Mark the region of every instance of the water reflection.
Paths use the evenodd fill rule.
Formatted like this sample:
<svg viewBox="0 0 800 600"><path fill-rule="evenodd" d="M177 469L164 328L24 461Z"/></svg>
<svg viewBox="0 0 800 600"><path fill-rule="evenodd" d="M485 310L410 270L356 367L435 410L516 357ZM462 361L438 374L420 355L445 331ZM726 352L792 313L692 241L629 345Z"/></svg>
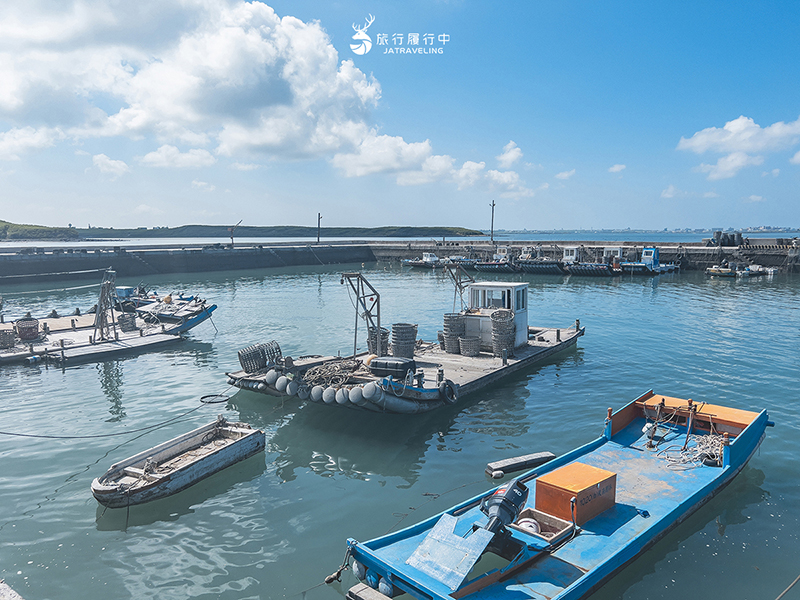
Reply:
<svg viewBox="0 0 800 600"><path fill-rule="evenodd" d="M123 371L121 361L106 361L95 365L99 375L101 390L111 403L109 410L111 417L106 422L118 422L126 417L122 401Z"/></svg>

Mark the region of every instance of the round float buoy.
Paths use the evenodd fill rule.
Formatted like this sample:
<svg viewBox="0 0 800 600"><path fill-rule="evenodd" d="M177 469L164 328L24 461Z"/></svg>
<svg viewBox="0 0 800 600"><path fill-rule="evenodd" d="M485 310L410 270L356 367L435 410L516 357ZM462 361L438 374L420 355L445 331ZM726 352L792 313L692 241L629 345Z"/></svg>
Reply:
<svg viewBox="0 0 800 600"><path fill-rule="evenodd" d="M234 378L229 377L227 380L227 384L230 385L234 385L236 381Z"/></svg>
<svg viewBox="0 0 800 600"><path fill-rule="evenodd" d="M368 571L365 577L367 585L374 589L377 589L379 584L379 575L372 571Z"/></svg>
<svg viewBox="0 0 800 600"><path fill-rule="evenodd" d="M363 388L362 394L365 399L370 400L374 397L379 388L375 382L368 382Z"/></svg>
<svg viewBox="0 0 800 600"><path fill-rule="evenodd" d="M349 400L349 393L347 388L340 388L336 393L336 402L341 405L347 404Z"/></svg>
<svg viewBox="0 0 800 600"><path fill-rule="evenodd" d="M447 404L455 404L457 400L457 393L455 385L453 382L448 379L443 381L439 386L439 391L441 399Z"/></svg>
<svg viewBox="0 0 800 600"><path fill-rule="evenodd" d="M265 390L267 386L266 383L262 382L259 382L257 388L260 392L261 391Z"/></svg>
<svg viewBox="0 0 800 600"><path fill-rule="evenodd" d="M326 404L330 404L334 402L336 397L336 391L333 387L329 387L324 390L322 395L322 399Z"/></svg>
<svg viewBox="0 0 800 600"><path fill-rule="evenodd" d="M312 387L310 397L313 402L318 402L322 401L324 389L322 386L317 385Z"/></svg>
<svg viewBox="0 0 800 600"><path fill-rule="evenodd" d="M293 396L297 394L299 388L299 384L293 380L288 382L285 388L285 392L290 396Z"/></svg>
<svg viewBox="0 0 800 600"><path fill-rule="evenodd" d="M361 563L357 560L354 560L352 567L353 573L359 581L363 581L366 575L366 567Z"/></svg>
<svg viewBox="0 0 800 600"><path fill-rule="evenodd" d="M394 589L392 583L382 576L379 581L378 590L380 593L390 598L392 598L394 594Z"/></svg>
<svg viewBox="0 0 800 600"><path fill-rule="evenodd" d="M279 376L278 372L276 370L272 369L266 374L265 378L266 382L270 385L274 385L276 382Z"/></svg>
<svg viewBox="0 0 800 600"><path fill-rule="evenodd" d="M308 388L304 386L299 388L297 395L301 400L305 400L309 398L310 394Z"/></svg>
<svg viewBox="0 0 800 600"><path fill-rule="evenodd" d="M288 383L289 383L289 379L285 376L281 376L275 381L275 386L278 391L283 392L285 391Z"/></svg>
<svg viewBox="0 0 800 600"><path fill-rule="evenodd" d="M504 477L505 473L501 470L492 471L491 476L494 479L499 479Z"/></svg>
<svg viewBox="0 0 800 600"><path fill-rule="evenodd" d="M363 397L363 387L357 386L350 389L349 394L349 401L353 404L357 406L363 405L366 401Z"/></svg>

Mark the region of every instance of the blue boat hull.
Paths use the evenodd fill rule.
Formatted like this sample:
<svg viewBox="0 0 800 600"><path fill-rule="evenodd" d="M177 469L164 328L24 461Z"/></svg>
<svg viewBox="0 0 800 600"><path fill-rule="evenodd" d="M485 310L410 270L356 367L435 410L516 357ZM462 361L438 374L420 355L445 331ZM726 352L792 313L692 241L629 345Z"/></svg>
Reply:
<svg viewBox="0 0 800 600"><path fill-rule="evenodd" d="M468 543L477 527L484 527L488 520L478 505L497 490L491 490L410 528L364 543L348 540L348 549L370 585L383 583L383 593L407 592L421 600L463 598L497 599L576 600L587 596L718 493L739 473L759 446L769 423L766 411L758 413L703 404L684 410L670 398L648 392L607 418L603 436L518 478L531 490L527 506L540 505L534 496L541 494L537 479L575 464L592 469L600 469L615 473L615 503L575 529L570 522L568 536L549 541L509 524L510 539L522 550L516 557L506 555L507 565L481 573L480 561L466 579L454 589L448 551ZM689 414L697 437L689 441L689 449L708 441L715 448L718 433L725 432L730 437L719 436L719 464L698 463L680 470L663 458L675 445L679 449L686 439ZM419 559L420 549L430 545L431 532L440 520L452 521L455 517L452 546L426 560L435 562L432 567ZM650 431L642 426L660 415L653 449L647 447ZM668 403L663 415L655 403L662 398ZM673 422L662 419L671 411Z"/></svg>

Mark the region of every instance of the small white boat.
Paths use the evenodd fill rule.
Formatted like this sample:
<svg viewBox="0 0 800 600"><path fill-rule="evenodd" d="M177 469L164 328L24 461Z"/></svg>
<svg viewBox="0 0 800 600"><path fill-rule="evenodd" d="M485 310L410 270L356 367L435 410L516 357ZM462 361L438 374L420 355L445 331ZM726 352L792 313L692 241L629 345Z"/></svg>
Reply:
<svg viewBox="0 0 800 600"><path fill-rule="evenodd" d="M229 423L220 415L217 420L115 464L103 475L93 480L91 490L98 502L110 508L119 508L147 502L174 494L225 468L256 454L265 448L265 433L245 423Z"/></svg>

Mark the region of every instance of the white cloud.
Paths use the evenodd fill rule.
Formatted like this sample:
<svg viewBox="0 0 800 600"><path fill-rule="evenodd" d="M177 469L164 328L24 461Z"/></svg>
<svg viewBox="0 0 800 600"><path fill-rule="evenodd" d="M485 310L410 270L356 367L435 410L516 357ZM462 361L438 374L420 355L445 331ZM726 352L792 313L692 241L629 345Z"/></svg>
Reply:
<svg viewBox="0 0 800 600"><path fill-rule="evenodd" d="M765 198L761 196L757 195L751 195L745 200L752 203L756 203L765 201Z"/></svg>
<svg viewBox="0 0 800 600"><path fill-rule="evenodd" d="M694 169L694 171L708 173L707 180L717 180L731 178L735 176L741 169L748 166L759 165L763 163L763 157L759 156L750 156L743 152L734 152L726 156L719 158L716 164L712 165L703 163Z"/></svg>
<svg viewBox="0 0 800 600"><path fill-rule="evenodd" d="M676 189L674 185L670 184L668 187L661 192L661 198L673 198L678 192L677 187Z"/></svg>
<svg viewBox="0 0 800 600"><path fill-rule="evenodd" d="M707 192L706 191L703 195L704 198L715 198L719 197L719 194L715 192L711 191Z"/></svg>
<svg viewBox="0 0 800 600"><path fill-rule="evenodd" d="M374 133L362 141L354 153L345 153L336 154L331 161L334 166L344 171L347 177L358 177L370 174L386 172L392 172L421 169L423 164L431 155L431 145L429 140L422 142L407 143L401 136L375 135Z"/></svg>
<svg viewBox="0 0 800 600"><path fill-rule="evenodd" d="M454 172L453 165L455 160L451 157L446 155L434 155L426 158L420 170L410 171L405 171L398 174L396 182L400 185L418 185L448 178L453 176Z"/></svg>
<svg viewBox="0 0 800 600"><path fill-rule="evenodd" d="M608 172L613 173L618 173L626 169L626 165L624 164L615 164L608 169Z"/></svg>
<svg viewBox="0 0 800 600"><path fill-rule="evenodd" d="M207 150L201 149L192 149L185 153L181 153L177 147L169 145L163 145L155 151L149 153L140 159L141 163L147 166L163 168L198 168L211 166L216 162L216 158L211 155Z"/></svg>
<svg viewBox="0 0 800 600"><path fill-rule="evenodd" d="M380 99L380 84L360 71L350 59L341 61L320 22L305 22L290 16L278 17L272 8L261 2L207 0L170 3L147 0L127 4L74 0L68 3L0 3L0 119L13 123L45 123L75 139L98 137L155 137L160 143L179 142L195 147L214 145L218 154L232 156L254 153L297 158L327 156L356 147L369 133L369 111ZM50 136L47 143L31 144L25 148L42 148L64 137ZM0 135L14 137L13 129ZM16 157L14 149L3 154Z"/></svg>
<svg viewBox="0 0 800 600"><path fill-rule="evenodd" d="M14 128L0 134L0 160L20 160L20 154L30 150L46 148L52 146L59 140L64 138L63 132L57 128L43 128L35 129L29 126L21 128Z"/></svg>
<svg viewBox="0 0 800 600"><path fill-rule="evenodd" d="M259 169L260 165L252 163L242 163L236 162L231 164L231 168L236 170L243 171L249 171Z"/></svg>
<svg viewBox="0 0 800 600"><path fill-rule="evenodd" d="M110 158L104 154L93 155L93 165L97 167L100 172L103 173L112 175L114 179L126 173L131 172L129 167L123 160L115 160Z"/></svg>
<svg viewBox="0 0 800 600"><path fill-rule="evenodd" d="M555 175L555 178L563 180L567 180L575 174L576 170L572 169L573 170L561 172Z"/></svg>
<svg viewBox="0 0 800 600"><path fill-rule="evenodd" d="M727 122L722 128L712 127L701 130L688 139L681 137L677 149L690 151L700 154L709 151L724 153L742 152L746 153L782 150L796 144L800 138L800 119L789 123L779 122L762 129L753 119L741 116L735 120Z"/></svg>
<svg viewBox="0 0 800 600"><path fill-rule="evenodd" d="M510 141L503 149L503 153L496 158L500 167L504 169L508 169L515 163L522 158L523 154L521 150L514 141Z"/></svg>
<svg viewBox="0 0 800 600"><path fill-rule="evenodd" d="M789 161L790 163L795 164L800 164L800 151L798 151Z"/></svg>
<svg viewBox="0 0 800 600"><path fill-rule="evenodd" d="M459 190L463 190L476 184L481 177L486 164L483 162L465 161L461 168L454 173L454 179Z"/></svg>
<svg viewBox="0 0 800 600"><path fill-rule="evenodd" d="M534 191L526 187L521 180L518 173L514 171L505 171L489 170L486 175L488 180L492 183L503 189L499 196L506 198L513 198L530 197L534 196Z"/></svg>
<svg viewBox="0 0 800 600"><path fill-rule="evenodd" d="M769 171L763 171L762 173L762 177L766 177L770 175L774 177L778 177L780 173L780 169L776 168Z"/></svg>
<svg viewBox="0 0 800 600"><path fill-rule="evenodd" d="M206 182L197 180L192 180L192 188L198 189L209 192L216 190L215 186Z"/></svg>

